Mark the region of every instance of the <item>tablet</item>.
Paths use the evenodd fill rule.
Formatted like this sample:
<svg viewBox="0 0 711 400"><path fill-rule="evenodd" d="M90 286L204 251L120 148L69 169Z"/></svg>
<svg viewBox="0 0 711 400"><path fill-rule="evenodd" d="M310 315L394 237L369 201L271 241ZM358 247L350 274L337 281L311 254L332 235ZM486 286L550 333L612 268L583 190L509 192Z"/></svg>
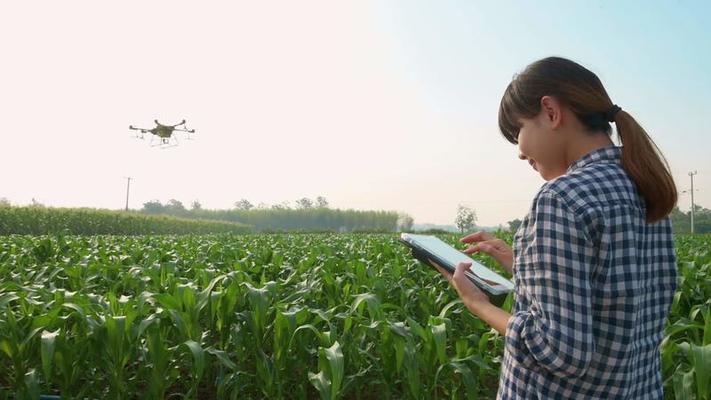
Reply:
<svg viewBox="0 0 711 400"><path fill-rule="evenodd" d="M413 256L422 262L434 268L434 266L427 259L431 260L450 272L454 272L457 265L462 262L471 263L470 271L466 273L467 277L488 295L493 304L501 305L509 292L513 291L514 286L512 281L491 270L455 248L436 237L431 235L422 235L402 233L399 241L409 247L412 251Z"/></svg>

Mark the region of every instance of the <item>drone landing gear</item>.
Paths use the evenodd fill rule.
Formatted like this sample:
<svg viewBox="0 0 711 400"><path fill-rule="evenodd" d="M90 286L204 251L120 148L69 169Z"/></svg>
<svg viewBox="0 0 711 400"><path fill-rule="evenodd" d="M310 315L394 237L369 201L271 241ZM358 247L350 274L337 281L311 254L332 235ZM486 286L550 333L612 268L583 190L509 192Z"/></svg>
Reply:
<svg viewBox="0 0 711 400"><path fill-rule="evenodd" d="M177 146L179 143L177 139L178 138L173 137L165 138L158 138L152 137L154 138L151 138L150 146L153 147L158 147L162 149L165 149Z"/></svg>

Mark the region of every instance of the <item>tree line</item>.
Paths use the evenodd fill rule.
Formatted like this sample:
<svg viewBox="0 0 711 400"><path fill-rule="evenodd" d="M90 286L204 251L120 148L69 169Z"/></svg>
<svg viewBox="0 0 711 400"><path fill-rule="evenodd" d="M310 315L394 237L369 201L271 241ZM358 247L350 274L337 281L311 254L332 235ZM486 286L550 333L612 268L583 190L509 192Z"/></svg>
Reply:
<svg viewBox="0 0 711 400"><path fill-rule="evenodd" d="M360 231L377 232L391 232L411 229L414 221L409 215L393 211L371 211L331 209L326 198L320 196L315 199L304 198L296 199L294 208L288 201L272 205L260 203L256 206L246 199L242 199L234 203L234 207L230 209L206 209L197 201L193 201L189 209L176 199L171 199L164 204L157 200L153 200L145 203L140 211L147 214L160 215L169 215L187 218L236 222L251 225L255 231L265 232L296 231L323 231L346 232Z"/></svg>

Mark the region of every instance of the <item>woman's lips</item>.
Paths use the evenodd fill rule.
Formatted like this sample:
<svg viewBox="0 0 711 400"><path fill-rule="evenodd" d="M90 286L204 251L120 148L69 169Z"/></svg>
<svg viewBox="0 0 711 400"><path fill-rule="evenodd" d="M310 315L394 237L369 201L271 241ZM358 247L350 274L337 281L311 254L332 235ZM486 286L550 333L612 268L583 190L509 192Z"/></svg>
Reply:
<svg viewBox="0 0 711 400"><path fill-rule="evenodd" d="M536 165L535 161L531 160L529 160L529 164L533 167L534 170L538 171Z"/></svg>

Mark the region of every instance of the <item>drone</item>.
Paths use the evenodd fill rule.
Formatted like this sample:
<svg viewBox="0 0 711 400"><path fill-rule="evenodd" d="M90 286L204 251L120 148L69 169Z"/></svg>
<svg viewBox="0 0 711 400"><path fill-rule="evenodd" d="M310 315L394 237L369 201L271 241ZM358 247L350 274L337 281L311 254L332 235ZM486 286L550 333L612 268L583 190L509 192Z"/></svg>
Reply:
<svg viewBox="0 0 711 400"><path fill-rule="evenodd" d="M196 133L194 129L190 130L185 125L187 120L183 119L179 124L173 125L164 125L155 120L156 127L150 129L134 127L133 125L129 125L129 129L139 131L135 137L141 139L145 139L144 134L149 133L156 137L151 137L151 141L150 144L152 148L157 146L163 148L173 147L178 145L178 141L176 136L174 136L174 132L186 132L187 139L191 140L190 134Z"/></svg>

